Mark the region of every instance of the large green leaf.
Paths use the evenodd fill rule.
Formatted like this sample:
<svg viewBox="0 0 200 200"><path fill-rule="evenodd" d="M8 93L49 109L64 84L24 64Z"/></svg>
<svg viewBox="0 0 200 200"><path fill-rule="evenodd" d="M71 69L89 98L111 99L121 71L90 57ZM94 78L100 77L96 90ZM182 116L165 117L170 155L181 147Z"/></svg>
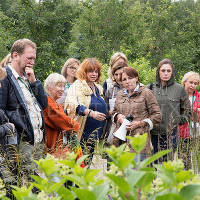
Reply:
<svg viewBox="0 0 200 200"><path fill-rule="evenodd" d="M138 180L137 186L140 188L143 188L150 184L154 179L156 175L154 173L150 172L146 172L141 178L142 179Z"/></svg>
<svg viewBox="0 0 200 200"><path fill-rule="evenodd" d="M163 181L165 183L170 187L171 186L176 185L176 181L175 174L171 171L170 171L162 166L160 165L155 165L158 170L159 170L158 177L160 177Z"/></svg>
<svg viewBox="0 0 200 200"><path fill-rule="evenodd" d="M53 159L49 160L51 159L47 159L45 160L42 159L38 161L39 168L41 168L41 169L45 174L46 175L48 176L52 174L53 172L54 174L55 168L55 161Z"/></svg>
<svg viewBox="0 0 200 200"><path fill-rule="evenodd" d="M97 199L94 193L86 189L71 188L76 195L79 200L97 200Z"/></svg>
<svg viewBox="0 0 200 200"><path fill-rule="evenodd" d="M183 198L185 200L191 200L196 196L200 195L200 185L198 184L194 185L196 184L190 184L192 185L187 185L181 189L180 194Z"/></svg>
<svg viewBox="0 0 200 200"><path fill-rule="evenodd" d="M96 169L88 169L86 172L85 176L84 177L86 182L88 183L94 181L95 176L102 170Z"/></svg>
<svg viewBox="0 0 200 200"><path fill-rule="evenodd" d="M129 139L133 149L138 153L140 153L144 148L146 144L147 140L147 133L142 134L144 135L137 134L133 137L129 136L126 137Z"/></svg>
<svg viewBox="0 0 200 200"><path fill-rule="evenodd" d="M172 151L170 150L165 150L158 152L153 155L150 157L146 159L141 162L139 167L141 168L146 167L150 164L157 160L168 153Z"/></svg>
<svg viewBox="0 0 200 200"><path fill-rule="evenodd" d="M119 157L118 161L119 163L120 168L124 169L125 168L131 163L132 163L133 159L134 159L135 153L125 152L123 152Z"/></svg>
<svg viewBox="0 0 200 200"><path fill-rule="evenodd" d="M75 199L74 198L74 196L71 191L64 187L60 187L57 191L57 192L62 199L63 200Z"/></svg>
<svg viewBox="0 0 200 200"><path fill-rule="evenodd" d="M96 196L97 200L105 200L103 199L107 200L107 194L109 190L109 185L106 183L99 185L94 187L92 191L93 191L93 192Z"/></svg>
<svg viewBox="0 0 200 200"><path fill-rule="evenodd" d="M119 190L120 190L124 193L125 193L129 192L130 188L130 186L126 180L125 180L121 177L111 174L106 174L106 175L109 179L113 181L113 184L114 182L117 187L118 185Z"/></svg>
<svg viewBox="0 0 200 200"><path fill-rule="evenodd" d="M126 174L127 180L131 188L133 188L138 182L145 174L147 172L143 171L137 171L133 169L127 169Z"/></svg>

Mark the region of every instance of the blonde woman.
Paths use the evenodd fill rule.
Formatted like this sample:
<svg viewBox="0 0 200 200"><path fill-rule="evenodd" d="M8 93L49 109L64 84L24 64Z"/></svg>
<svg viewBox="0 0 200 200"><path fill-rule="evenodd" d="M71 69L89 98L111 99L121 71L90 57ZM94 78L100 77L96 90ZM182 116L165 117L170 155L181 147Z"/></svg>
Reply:
<svg viewBox="0 0 200 200"><path fill-rule="evenodd" d="M182 84L187 92L191 107L192 115L190 122L188 122L182 125L179 125L179 157L183 160L186 169L191 169L192 165L191 160L191 151L193 151L193 160L197 161L196 157L197 159L196 151L198 155L199 149L199 145L200 127L200 93L196 91L196 86L200 84L200 77L198 73L191 71L187 73L186 73L183 78L182 80Z"/></svg>
<svg viewBox="0 0 200 200"><path fill-rule="evenodd" d="M4 68L3 70L4 67L8 65L11 61L11 54L10 53L5 57L4 57L2 61L0 63L0 79L2 79L6 76L6 72Z"/></svg>
<svg viewBox="0 0 200 200"><path fill-rule="evenodd" d="M61 71L61 73L66 79L66 83L63 95L56 101L61 104L63 106L64 106L64 102L67 95L67 93L70 87L74 82L76 79L76 73L78 68L80 64L79 60L78 60L74 58L69 58L65 63Z"/></svg>
<svg viewBox="0 0 200 200"><path fill-rule="evenodd" d="M113 67L117 66L120 63L126 63L127 65L127 57L121 52L117 52L115 53L114 53L110 60L109 74L109 78L104 82L103 87L103 92L104 96L107 90L108 89L113 87L113 81L114 79L112 71Z"/></svg>

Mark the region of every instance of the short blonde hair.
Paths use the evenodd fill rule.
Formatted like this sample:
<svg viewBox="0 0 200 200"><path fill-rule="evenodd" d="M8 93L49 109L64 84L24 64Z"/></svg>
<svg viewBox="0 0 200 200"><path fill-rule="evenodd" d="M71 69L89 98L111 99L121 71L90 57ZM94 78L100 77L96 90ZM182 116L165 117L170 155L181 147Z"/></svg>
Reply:
<svg viewBox="0 0 200 200"><path fill-rule="evenodd" d="M53 73L51 74L45 79L44 84L44 88L47 93L49 92L49 88L51 88L55 87L58 83L62 83L66 84L67 81L66 80L64 76L60 74L56 73Z"/></svg>
<svg viewBox="0 0 200 200"><path fill-rule="evenodd" d="M87 82L87 72L92 72L90 71L98 70L98 77L96 81L98 84L100 81L101 72L101 68L102 68L100 63L99 62L96 58L86 58L88 59L84 59L84 60L81 64L77 72L77 78L81 80L86 80Z"/></svg>
<svg viewBox="0 0 200 200"><path fill-rule="evenodd" d="M127 64L127 58L124 53L121 52L117 52L115 53L111 56L110 62L110 66L108 72L110 79L113 80L112 68L114 67L116 62L121 58L125 61L123 62Z"/></svg>
<svg viewBox="0 0 200 200"><path fill-rule="evenodd" d="M80 65L80 61L74 58L69 58L65 63L63 67L62 68L61 73L66 79L67 75L67 68L74 65L74 64L78 64L78 67Z"/></svg>
<svg viewBox="0 0 200 200"><path fill-rule="evenodd" d="M118 59L119 60L121 57L123 59L126 64L127 62L127 58L124 53L120 52L117 52L113 54L110 60L110 68L112 68Z"/></svg>
<svg viewBox="0 0 200 200"><path fill-rule="evenodd" d="M194 78L198 79L198 83L200 83L200 77L199 73L198 73L191 71L189 72L187 72L183 77L181 82L184 87L185 85L185 83L189 78L194 77Z"/></svg>

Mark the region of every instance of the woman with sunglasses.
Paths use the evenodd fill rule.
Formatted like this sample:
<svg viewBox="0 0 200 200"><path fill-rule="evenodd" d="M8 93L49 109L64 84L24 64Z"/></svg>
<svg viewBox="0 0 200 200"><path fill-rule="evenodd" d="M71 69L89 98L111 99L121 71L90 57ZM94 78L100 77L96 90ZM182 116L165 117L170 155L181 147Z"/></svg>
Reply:
<svg viewBox="0 0 200 200"><path fill-rule="evenodd" d="M76 72L80 64L79 60L78 60L74 58L69 58L65 63L61 71L61 74L65 77L67 82L65 86L65 89L63 95L56 101L59 103L63 106L64 106L64 102L67 95L68 90L72 84L73 84L76 79Z"/></svg>

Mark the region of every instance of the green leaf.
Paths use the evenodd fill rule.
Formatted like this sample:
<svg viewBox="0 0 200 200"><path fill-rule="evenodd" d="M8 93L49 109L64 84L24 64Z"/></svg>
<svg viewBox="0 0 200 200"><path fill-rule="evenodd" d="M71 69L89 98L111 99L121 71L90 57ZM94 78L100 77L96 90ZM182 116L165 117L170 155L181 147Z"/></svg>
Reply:
<svg viewBox="0 0 200 200"><path fill-rule="evenodd" d="M172 172L160 165L155 165L155 166L159 171L158 175L163 181L165 183L169 186L177 185L176 184L176 179L173 172Z"/></svg>
<svg viewBox="0 0 200 200"><path fill-rule="evenodd" d="M193 175L191 171L180 171L182 172L178 172L176 175L176 180L178 183L183 182L189 180L195 176L194 173Z"/></svg>
<svg viewBox="0 0 200 200"><path fill-rule="evenodd" d="M88 157L88 155L84 155L80 157L76 162L76 164L80 166L84 160Z"/></svg>
<svg viewBox="0 0 200 200"><path fill-rule="evenodd" d="M137 171L133 169L128 169L127 171L126 178L127 176L127 180L131 188L133 188L138 182L145 174L147 172L143 171Z"/></svg>
<svg viewBox="0 0 200 200"><path fill-rule="evenodd" d="M62 160L58 162L71 168L72 168L76 165L74 161L68 160Z"/></svg>
<svg viewBox="0 0 200 200"><path fill-rule="evenodd" d="M40 169L45 173L45 175L49 176L50 175L53 173L54 173L55 169L55 162L52 158L52 160L46 159L47 160L40 159L42 160L39 160L38 164Z"/></svg>
<svg viewBox="0 0 200 200"><path fill-rule="evenodd" d="M119 161L118 159L120 167L120 168L124 169L125 168L131 163L132 163L133 160L135 156L135 153L125 152L123 152L119 157Z"/></svg>
<svg viewBox="0 0 200 200"><path fill-rule="evenodd" d="M129 139L133 149L138 153L140 153L144 148L146 144L147 140L147 133L145 133L141 135L140 134L136 134L134 137L128 136L126 137Z"/></svg>
<svg viewBox="0 0 200 200"><path fill-rule="evenodd" d="M73 171L75 175L82 176L83 174L84 169L79 165L75 165L73 168Z"/></svg>
<svg viewBox="0 0 200 200"><path fill-rule="evenodd" d="M156 175L155 174L150 172L146 172L141 178L138 182L137 185L139 188L144 188L145 187L153 181Z"/></svg>
<svg viewBox="0 0 200 200"><path fill-rule="evenodd" d="M86 189L71 188L71 189L76 195L78 199L83 200L96 200L97 199L94 193Z"/></svg>
<svg viewBox="0 0 200 200"><path fill-rule="evenodd" d="M57 192L62 199L63 200L75 199L74 198L74 196L71 191L64 187L60 187L57 191Z"/></svg>
<svg viewBox="0 0 200 200"><path fill-rule="evenodd" d="M85 180L84 182L83 178L73 174L68 174L70 175L63 176L67 179L65 180L69 180L73 182L78 186L80 187L81 186L85 186Z"/></svg>
<svg viewBox="0 0 200 200"><path fill-rule="evenodd" d="M161 196L156 197L156 200L184 200L181 196L177 194L169 193L170 194L166 194Z"/></svg>
<svg viewBox="0 0 200 200"><path fill-rule="evenodd" d="M88 169L86 172L86 173L84 177L86 182L89 183L89 182L93 182L95 177L101 170L97 169Z"/></svg>
<svg viewBox="0 0 200 200"><path fill-rule="evenodd" d="M107 177L112 181L113 181L113 184L114 182L117 187L118 185L119 190L120 190L124 193L125 193L129 192L130 188L130 186L126 180L125 180L121 177L111 174L106 174Z"/></svg>
<svg viewBox="0 0 200 200"><path fill-rule="evenodd" d="M146 167L150 164L157 160L163 156L169 153L170 152L172 151L170 150L165 150L158 152L150 157L144 160L140 163L140 168Z"/></svg>
<svg viewBox="0 0 200 200"><path fill-rule="evenodd" d="M35 175L31 175L31 179L32 177L36 182L40 184L46 180L40 177Z"/></svg>
<svg viewBox="0 0 200 200"><path fill-rule="evenodd" d="M190 184L192 185L188 185L182 188L180 192L180 194L183 198L185 200L191 200L196 196L200 195L200 185L198 184Z"/></svg>
<svg viewBox="0 0 200 200"><path fill-rule="evenodd" d="M105 184L99 185L94 187L92 191L93 191L97 199L98 200L105 200L103 199L107 200L107 194L109 190L109 185L107 183L103 183Z"/></svg>

